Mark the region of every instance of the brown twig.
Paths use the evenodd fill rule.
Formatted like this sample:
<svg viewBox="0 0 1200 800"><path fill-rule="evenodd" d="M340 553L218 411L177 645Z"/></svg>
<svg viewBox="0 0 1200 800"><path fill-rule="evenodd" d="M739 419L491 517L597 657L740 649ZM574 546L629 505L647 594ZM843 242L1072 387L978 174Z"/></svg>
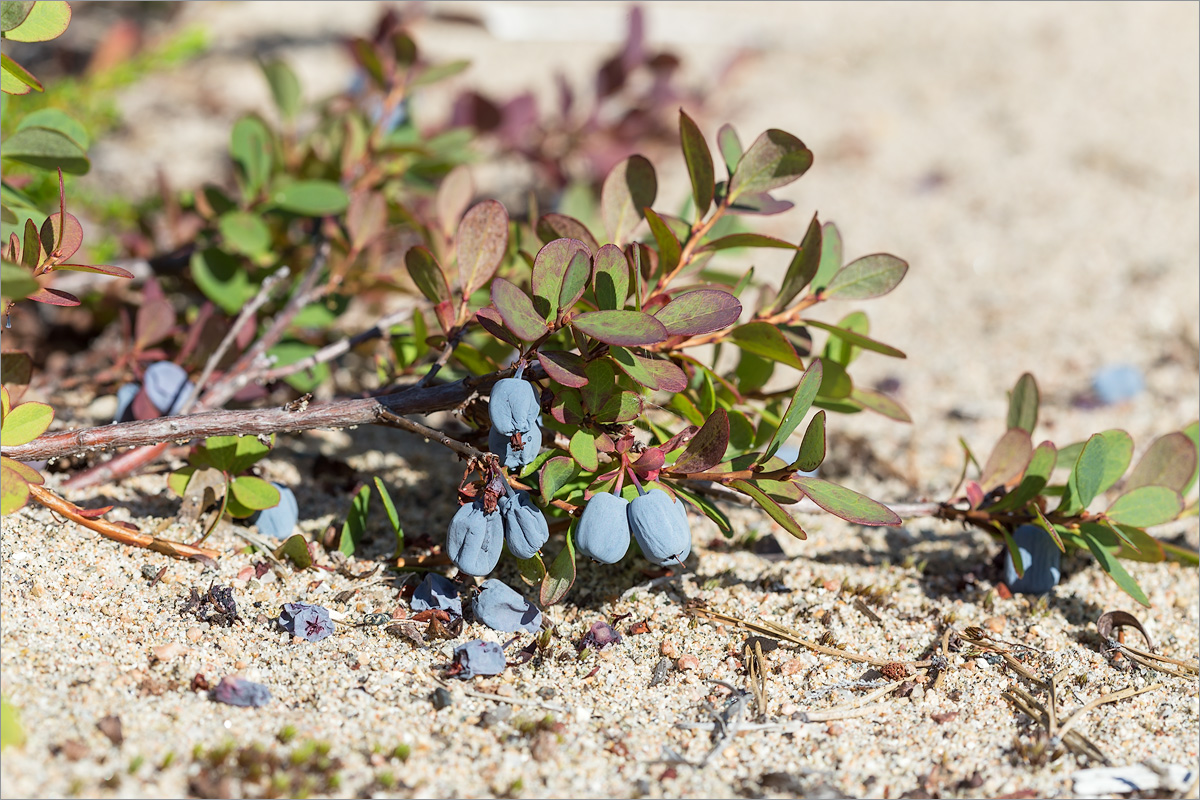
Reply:
<svg viewBox="0 0 1200 800"><path fill-rule="evenodd" d="M382 407L376 411L376 420L381 424L410 432L447 447L462 457L479 461L485 461L490 458L496 458L494 454L486 453L453 438L443 432L393 413Z"/></svg>
<svg viewBox="0 0 1200 800"><path fill-rule="evenodd" d="M39 503L53 511L108 538L123 544L150 549L177 558L205 558L215 560L219 555L216 551L162 539L151 535L133 531L121 525L102 519L86 517L80 513L81 509L40 485L30 484L31 496Z"/></svg>

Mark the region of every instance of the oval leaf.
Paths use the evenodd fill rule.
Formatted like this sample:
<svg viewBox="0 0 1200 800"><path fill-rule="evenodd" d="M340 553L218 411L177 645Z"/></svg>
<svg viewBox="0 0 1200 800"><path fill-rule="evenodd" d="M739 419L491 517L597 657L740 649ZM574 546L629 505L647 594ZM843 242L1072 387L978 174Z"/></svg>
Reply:
<svg viewBox="0 0 1200 800"><path fill-rule="evenodd" d="M693 120L680 108L680 131L681 145L693 191L693 197L698 219L702 219L710 207L714 196L715 178L713 159L703 135Z"/></svg>
<svg viewBox="0 0 1200 800"><path fill-rule="evenodd" d="M793 347L778 327L766 322L751 322L735 328L729 337L743 350L770 360L804 371L805 366Z"/></svg>
<svg viewBox="0 0 1200 800"><path fill-rule="evenodd" d="M1038 414L1039 392L1035 378L1029 373L1024 373L1019 379L1009 395L1008 421L1008 428L1020 428L1031 434L1036 426Z"/></svg>
<svg viewBox="0 0 1200 800"><path fill-rule="evenodd" d="M802 440L796 459L788 468L805 472L814 472L824 460L826 452L826 443L825 432L826 412L820 409L811 420Z"/></svg>
<svg viewBox="0 0 1200 800"><path fill-rule="evenodd" d="M585 430L581 429L575 432L569 443L569 451L576 462L585 470L589 472L595 472L599 467L598 455L594 435Z"/></svg>
<svg viewBox="0 0 1200 800"><path fill-rule="evenodd" d="M576 576L575 555L571 532L568 530L565 545L553 562L543 578L539 599L543 608L557 603L567 594L574 582Z"/></svg>
<svg viewBox="0 0 1200 800"><path fill-rule="evenodd" d="M639 311L613 310L584 313L571 319L571 325L591 337L610 345L641 346L661 342L667 338L667 330L655 317Z"/></svg>
<svg viewBox="0 0 1200 800"><path fill-rule="evenodd" d="M717 465L723 460L729 444L730 432L728 413L719 407L705 422L689 443L684 451L670 468L671 472L684 474L704 472Z"/></svg>
<svg viewBox="0 0 1200 800"><path fill-rule="evenodd" d="M578 468L573 460L565 456L555 456L546 461L539 473L539 490L543 505L549 505L558 491L578 474Z"/></svg>
<svg viewBox="0 0 1200 800"><path fill-rule="evenodd" d="M426 247L419 245L409 249L405 255L405 262L411 277L417 287L427 299L435 303L448 302L451 297L445 274L435 257Z"/></svg>
<svg viewBox="0 0 1200 800"><path fill-rule="evenodd" d="M628 297L630 278L630 268L628 259L619 246L607 243L596 252L594 267L593 286L599 310L622 310Z"/></svg>
<svg viewBox="0 0 1200 800"><path fill-rule="evenodd" d="M643 209L653 205L657 192L657 183L653 165L641 155L634 155L616 165L605 179L601 194L601 213L609 239L616 244L623 244L643 217Z"/></svg>
<svg viewBox="0 0 1200 800"><path fill-rule="evenodd" d="M459 165L448 173L439 186L435 201L436 214L444 233L451 234L457 226L475 193L475 189L469 168L465 165Z"/></svg>
<svg viewBox="0 0 1200 800"><path fill-rule="evenodd" d="M772 458L796 429L810 409L822 382L823 366L819 357L811 361L794 390L790 403L761 460L764 462Z"/></svg>
<svg viewBox="0 0 1200 800"><path fill-rule="evenodd" d="M899 403L889 396L874 390L853 387L848 398L866 408L890 419L904 423L911 423L912 419L908 413Z"/></svg>
<svg viewBox="0 0 1200 800"><path fill-rule="evenodd" d="M790 262L778 295L770 307L772 313L786 309L791 302L812 280L817 272L822 252L822 228L815 213L799 248Z"/></svg>
<svg viewBox="0 0 1200 800"><path fill-rule="evenodd" d="M1007 486L1013 483L1022 475L1032 456L1033 446L1028 432L1020 428L1010 428L998 441L983 468L979 482L985 493L989 492L999 486Z"/></svg>
<svg viewBox="0 0 1200 800"><path fill-rule="evenodd" d="M624 372L636 382L651 389L676 393L685 391L688 382L683 370L669 360L643 357L621 347L611 347L610 354Z"/></svg>
<svg viewBox="0 0 1200 800"><path fill-rule="evenodd" d="M732 200L743 194L764 192L786 185L798 179L810 168L813 162L813 155L798 138L782 130L770 129L760 135L739 160L730 180L729 195Z"/></svg>
<svg viewBox="0 0 1200 800"><path fill-rule="evenodd" d="M1183 500L1177 491L1163 486L1147 485L1132 490L1122 495L1115 500L1105 513L1109 519L1122 524L1142 528L1165 523L1175 519L1183 508Z"/></svg>
<svg viewBox="0 0 1200 800"><path fill-rule="evenodd" d="M1125 484L1126 491L1152 485L1166 487L1181 493L1186 489L1196 467L1197 457L1196 449L1186 434L1177 431L1163 436L1155 440L1138 462Z"/></svg>
<svg viewBox="0 0 1200 800"><path fill-rule="evenodd" d="M350 201L345 190L338 184L328 180L301 180L286 185L274 191L272 195L272 202L281 209L304 216L318 217L339 214L346 210Z"/></svg>
<svg viewBox="0 0 1200 800"><path fill-rule="evenodd" d="M804 324L824 330L846 343L888 356L905 359L907 355L902 351L866 336L856 331L815 320L803 319Z"/></svg>
<svg viewBox="0 0 1200 800"><path fill-rule="evenodd" d="M486 200L471 208L463 218L458 230L456 239L459 276L464 297L468 297L477 289L486 285L492 278L503 259L508 244L508 214L503 205L496 200Z"/></svg>
<svg viewBox="0 0 1200 800"><path fill-rule="evenodd" d="M551 320L556 318L565 281L572 262L577 253L583 253L588 259L586 274L590 275L590 252L583 241L572 239L557 239L543 246L535 258L532 272L531 285L535 310L546 319Z"/></svg>
<svg viewBox="0 0 1200 800"><path fill-rule="evenodd" d="M524 341L534 341L547 332L548 329L544 320L535 310L532 301L522 290L506 279L497 277L492 281L491 296L493 302L508 328Z"/></svg>
<svg viewBox="0 0 1200 800"><path fill-rule="evenodd" d="M234 498L245 507L249 509L258 510L274 507L279 504L281 497L278 489L268 482L255 476L243 475L232 480L231 488Z"/></svg>
<svg viewBox="0 0 1200 800"><path fill-rule="evenodd" d="M873 254L855 260L838 271L823 292L823 296L828 299L853 300L871 299L888 293L899 284L907 272L908 264L895 256L888 254Z"/></svg>
<svg viewBox="0 0 1200 800"><path fill-rule="evenodd" d="M35 439L47 430L54 418L54 410L47 404L36 402L26 402L11 408L4 417L0 435L0 444L6 447L13 447L23 445Z"/></svg>
<svg viewBox="0 0 1200 800"><path fill-rule="evenodd" d="M21 42L39 42L54 39L65 31L72 17L70 5L64 0L40 0L34 3L25 18L14 28L5 32L5 39Z"/></svg>
<svg viewBox="0 0 1200 800"><path fill-rule="evenodd" d="M741 304L734 295L719 289L701 289L680 295L656 312L655 316L663 325L669 334L691 336L709 333L724 329L738 320L742 310Z"/></svg>
<svg viewBox="0 0 1200 800"><path fill-rule="evenodd" d="M90 168L90 162L84 150L72 139L60 131L39 127L30 127L16 132L6 138L3 147L3 157L46 170L62 169L64 173L81 175L87 173Z"/></svg>
<svg viewBox="0 0 1200 800"><path fill-rule="evenodd" d="M758 248L795 249L796 245L781 239L757 233L735 233L717 239L704 244L696 250L697 253L710 252L739 248Z"/></svg>
<svg viewBox="0 0 1200 800"><path fill-rule="evenodd" d="M563 238L579 240L585 244L591 253L596 253L599 249L599 245L595 238L584 224L575 218L560 213L548 213L538 220L536 230L538 236L544 243Z"/></svg>
<svg viewBox="0 0 1200 800"><path fill-rule="evenodd" d="M585 363L581 357L573 353L562 351L548 351L540 350L537 354L540 363L549 377L562 385L577 388L587 385L588 379L585 373Z"/></svg>
<svg viewBox="0 0 1200 800"><path fill-rule="evenodd" d="M793 479L805 494L824 510L853 523L872 526L900 525L902 521L891 509L872 499L847 488L818 478L801 476Z"/></svg>
<svg viewBox="0 0 1200 800"><path fill-rule="evenodd" d="M750 496L773 520L790 533L800 539L807 539L807 534L799 525L780 505L757 486L744 480L735 480L730 483L730 486Z"/></svg>
<svg viewBox="0 0 1200 800"><path fill-rule="evenodd" d="M669 273L678 265L682 250L679 240L659 215L648 207L642 210L657 244L659 257L659 267L662 272Z"/></svg>

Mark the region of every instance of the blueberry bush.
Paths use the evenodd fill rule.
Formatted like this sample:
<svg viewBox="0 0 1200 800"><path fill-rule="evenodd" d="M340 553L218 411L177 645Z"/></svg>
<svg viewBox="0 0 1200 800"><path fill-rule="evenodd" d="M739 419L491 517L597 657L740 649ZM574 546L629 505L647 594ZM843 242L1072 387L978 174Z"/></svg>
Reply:
<svg viewBox="0 0 1200 800"><path fill-rule="evenodd" d="M397 12L388 11L372 35L345 43L360 72L354 87L316 104L305 104L297 74L281 60L261 64L278 113L243 116L229 131L230 180L165 193L158 208L140 211L143 228L168 218L178 246L157 262L177 267L146 280L115 317L87 304L95 334L121 346L92 353L90 379L121 398L113 425L53 431L53 402L20 401L36 362L29 353L4 350L2 512L10 515L32 499L105 536L182 557L220 558L204 539L226 518L246 520L281 503L281 490L254 474L255 461L307 430L374 424L394 427L443 445L467 464L449 530L433 547L465 574L484 578L510 557L548 605L563 599L574 581L578 557L610 565L636 553L663 569L678 568L690 557L693 521L703 516L730 537L729 502L754 503L791 536L806 538L792 506L803 502L859 525L900 526L896 509L816 474L825 460L828 417L870 411L905 425L911 419L896 399L855 382L852 365L864 353L901 360L905 353L871 336L868 316L857 309L830 323L817 310L883 298L903 280L910 265L887 252L847 258L839 228L815 214L788 239L753 231L754 219L792 208L771 193L805 176L815 156L796 135L774 128L745 138L730 124L706 131L677 103L700 101L673 87L674 55L646 52L637 13L627 43L597 71L597 103L625 113L592 114L584 128L569 128L570 90L563 91L559 121L544 122L528 98L498 101L466 93L445 129L418 127L411 98L464 69L465 62L428 62ZM1149 602L1120 560L1197 562L1197 554L1159 540L1146 529L1196 512L1197 422L1158 438L1130 472L1133 441L1116 429L1064 447L1034 439L1040 397L1033 376L1024 375L1011 391L1007 430L980 465L967 447L962 480L950 498L907 511L977 526L1005 543L1013 586L1043 592L1057 580L1057 554L1083 549L1136 601ZM5 319L20 327L29 302L75 307L85 301L51 285L58 270L132 279L122 268L72 262L83 241L83 226L67 209L62 175L87 169L88 132L63 109L22 113L17 96L7 102L3 210ZM174 443L191 443L187 466L167 478L198 537L186 544L135 531L44 487L41 462L123 447L121 455L74 468L62 491L118 480L165 457ZM518 208L476 194L469 164L482 159L486 140L535 166L555 190ZM369 484L349 491L346 523L316 542L294 533L295 512L276 525L284 541L275 554L306 568L319 547L354 554L372 493ZM3 37L34 42L62 32L71 17L67 3L3 3ZM786 250L791 259L780 285L765 287L752 268L734 275L720 269L721 253L760 249ZM688 198L661 198L655 165L636 149L643 142L661 158L667 141L681 153L691 185ZM375 370L358 387L336 385L330 366L351 351L370 354ZM22 190L40 170L59 176L58 205L49 209ZM16 95L44 87L5 55L4 92ZM454 411L463 429L437 430L412 418L440 411ZM501 595L480 601L484 610L518 621L524 612ZM402 554L406 541L387 490L375 480ZM466 675L495 654L467 649L458 656ZM359 325L364 309L398 307Z"/></svg>

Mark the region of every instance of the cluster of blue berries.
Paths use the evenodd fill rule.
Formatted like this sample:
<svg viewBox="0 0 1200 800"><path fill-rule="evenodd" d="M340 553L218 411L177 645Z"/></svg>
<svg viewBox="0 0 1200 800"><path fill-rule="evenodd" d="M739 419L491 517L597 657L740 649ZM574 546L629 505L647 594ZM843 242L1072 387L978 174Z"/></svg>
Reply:
<svg viewBox="0 0 1200 800"><path fill-rule="evenodd" d="M630 501L607 492L596 493L585 507L576 532L575 544L578 551L598 562L611 564L621 560L627 553L632 535L648 560L661 566L684 561L690 553L691 535L685 504L678 498L672 499L669 494L659 489L644 490L638 485L639 496Z"/></svg>

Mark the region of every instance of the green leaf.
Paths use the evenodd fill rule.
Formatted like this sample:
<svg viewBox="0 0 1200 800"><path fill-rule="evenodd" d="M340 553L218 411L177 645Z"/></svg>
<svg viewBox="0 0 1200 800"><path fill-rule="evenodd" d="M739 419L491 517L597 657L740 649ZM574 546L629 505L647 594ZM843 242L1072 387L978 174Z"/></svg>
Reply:
<svg viewBox="0 0 1200 800"><path fill-rule="evenodd" d="M905 423L912 423L912 418L908 413L899 403L889 396L875 390L852 387L848 400L859 404L865 408L895 421Z"/></svg>
<svg viewBox="0 0 1200 800"><path fill-rule="evenodd" d="M467 69L471 63L469 59L459 59L428 66L422 70L410 80L409 86L413 88L427 85L444 80L459 74Z"/></svg>
<svg viewBox="0 0 1200 800"><path fill-rule="evenodd" d="M272 138L271 133L263 121L256 116L248 115L238 120L231 129L230 154L238 170L244 200L248 201L256 198L265 186L270 176L272 167Z"/></svg>
<svg viewBox="0 0 1200 800"><path fill-rule="evenodd" d="M1115 522L1142 528L1164 523L1175 519L1184 507L1182 498L1176 490L1164 486L1146 485L1127 492L1116 499L1105 513L1107 517Z"/></svg>
<svg viewBox="0 0 1200 800"><path fill-rule="evenodd" d="M404 534L398 513L386 487L377 475L373 480L384 507L385 512L396 538L394 556L398 558L404 547Z"/></svg>
<svg viewBox="0 0 1200 800"><path fill-rule="evenodd" d="M475 290L488 284L504 258L508 242L508 215L504 206L496 200L486 200L470 208L459 225L456 241L459 276L464 297L469 297Z"/></svg>
<svg viewBox="0 0 1200 800"><path fill-rule="evenodd" d="M900 525L902 521L892 510L875 500L842 486L814 477L800 476L794 479L802 491L820 507L833 514L856 524L876 526L893 525Z"/></svg>
<svg viewBox="0 0 1200 800"><path fill-rule="evenodd" d="M433 303L449 302L451 297L445 273L433 254L425 247L420 244L409 249L405 255L405 260L410 276L421 293Z"/></svg>
<svg viewBox="0 0 1200 800"><path fill-rule="evenodd" d="M908 269L908 263L890 254L873 254L855 260L838 271L823 292L825 299L854 300L863 300L878 297L888 293L900 283Z"/></svg>
<svg viewBox="0 0 1200 800"><path fill-rule="evenodd" d="M639 394L629 391L620 391L604 403L596 413L597 422L604 424L624 423L631 422L641 416L644 409L644 403L642 398Z"/></svg>
<svg viewBox="0 0 1200 800"><path fill-rule="evenodd" d="M651 232L656 240L659 257L659 268L664 274L669 273L678 265L682 250L679 240L659 215L647 206L643 211Z"/></svg>
<svg viewBox="0 0 1200 800"><path fill-rule="evenodd" d="M647 159L639 155L634 155L616 165L605 179L601 193L601 213L609 240L619 245L624 243L643 217L643 209L653 205L657 192L657 181L653 167Z"/></svg>
<svg viewBox="0 0 1200 800"><path fill-rule="evenodd" d="M613 244L606 244L598 250L595 257L594 276L594 289L599 310L622 310L628 297L630 280L630 266L627 258L620 248Z"/></svg>
<svg viewBox="0 0 1200 800"><path fill-rule="evenodd" d="M543 506L548 506L559 490L579 474L577 465L573 459L563 456L555 456L546 461L539 474L539 489Z"/></svg>
<svg viewBox="0 0 1200 800"><path fill-rule="evenodd" d="M1127 491L1150 485L1165 487L1181 493L1188 487L1189 482L1196 469L1197 453L1196 448L1186 434L1176 431L1156 439L1143 455L1125 483L1124 488Z"/></svg>
<svg viewBox="0 0 1200 800"><path fill-rule="evenodd" d="M820 387L823 375L823 367L821 359L815 357L804 372L793 393L788 408L781 421L760 461L765 462L775 455L800 424L810 409Z"/></svg>
<svg viewBox="0 0 1200 800"><path fill-rule="evenodd" d="M521 289L504 278L497 277L492 280L491 289L491 299L509 329L524 341L534 341L549 331L545 321L537 312L531 300Z"/></svg>
<svg viewBox="0 0 1200 800"><path fill-rule="evenodd" d="M271 447L263 443L255 436L246 435L242 436L230 435L209 437L204 443L203 448L206 455L206 464L232 475L236 475L247 469L259 460L270 453Z"/></svg>
<svg viewBox="0 0 1200 800"><path fill-rule="evenodd" d="M52 170L62 169L64 173L80 175L86 174L91 166L85 151L71 138L60 131L41 127L30 127L17 131L5 139L1 154L4 158L27 164L41 169Z"/></svg>
<svg viewBox="0 0 1200 800"><path fill-rule="evenodd" d="M573 239L581 241L586 245L589 252L594 254L598 252L600 248L595 238L584 224L575 218L563 214L551 212L544 215L537 221L536 232L544 244L557 239Z"/></svg>
<svg viewBox="0 0 1200 800"><path fill-rule="evenodd" d="M817 271L810 284L816 290L823 291L842 267L843 251L843 244L839 230L833 222L826 222L822 227L821 257Z"/></svg>
<svg viewBox="0 0 1200 800"><path fill-rule="evenodd" d="M1118 586L1140 604L1148 608L1150 604L1144 592L1133 577L1129 574L1110 551L1092 535L1083 534L1078 538L1082 538L1099 563L1101 567L1114 581Z"/></svg>
<svg viewBox="0 0 1200 800"><path fill-rule="evenodd" d="M271 199L276 206L286 211L303 216L318 217L340 214L348 208L349 196L341 186L334 182L326 180L301 180L283 185L272 193Z"/></svg>
<svg viewBox="0 0 1200 800"><path fill-rule="evenodd" d="M285 340L268 349L268 353L274 360L276 367L288 366L309 357L318 351L318 347L300 341ZM331 375L329 363L319 363L314 366L287 376L284 380L292 387L301 393L310 392L327 381Z"/></svg>
<svg viewBox="0 0 1200 800"><path fill-rule="evenodd" d="M1195 449L1200 453L1200 422L1193 422L1181 431L1191 440ZM1200 459L1198 459L1197 467L1193 468L1192 477L1181 491L1182 495L1187 496L1195 485L1200 474Z"/></svg>
<svg viewBox="0 0 1200 800"><path fill-rule="evenodd" d="M688 382L683 370L667 359L643 357L623 348L614 346L610 350L610 354L619 367L636 382L651 389L675 393L686 390Z"/></svg>
<svg viewBox="0 0 1200 800"><path fill-rule="evenodd" d="M270 483L258 477L249 475L242 475L233 479L231 485L231 491L234 498L245 508L251 510L260 510L273 507L279 504L281 497L278 489Z"/></svg>
<svg viewBox="0 0 1200 800"><path fill-rule="evenodd" d="M528 559L516 559L517 566L522 582L529 586L540 585L547 572L544 562L539 554L536 554Z"/></svg>
<svg viewBox="0 0 1200 800"><path fill-rule="evenodd" d="M35 4L33 0L4 0L0 5L0 31L7 32L19 26L27 17Z"/></svg>
<svg viewBox="0 0 1200 800"><path fill-rule="evenodd" d="M985 494L1000 486L1006 486L1014 482L1020 477L1032 458L1033 446L1028 431L1021 428L1010 428L998 441L985 463L979 483Z"/></svg>
<svg viewBox="0 0 1200 800"><path fill-rule="evenodd" d="M667 337L667 329L654 317L641 311L608 310L584 313L572 318L571 325L591 337L607 344L627 346L642 346L664 341Z"/></svg>
<svg viewBox="0 0 1200 800"><path fill-rule="evenodd" d="M810 473L817 469L824 460L826 452L826 443L825 432L826 414L825 410L820 410L814 416L806 430L799 449L797 458L788 468Z"/></svg>
<svg viewBox="0 0 1200 800"><path fill-rule="evenodd" d="M7 457L0 457L0 515L7 515L16 511L23 507L28 500L30 493L29 483L41 484L43 480L40 474L27 465Z"/></svg>
<svg viewBox="0 0 1200 800"><path fill-rule="evenodd" d="M1097 495L1111 487L1124 474L1132 455L1132 439L1126 432L1118 430L1111 430L1092 435L1084 446L1068 479L1067 490L1060 509L1068 513L1087 508Z"/></svg>
<svg viewBox="0 0 1200 800"><path fill-rule="evenodd" d="M692 194L698 220L703 218L707 213L714 197L715 177L713 159L703 135L693 120L680 108L680 135L682 149L692 187Z"/></svg>
<svg viewBox="0 0 1200 800"><path fill-rule="evenodd" d="M286 558L291 561L297 570L306 570L313 565L311 553L308 548L308 541L300 534L293 534L284 541L273 553L278 560Z"/></svg>
<svg viewBox="0 0 1200 800"><path fill-rule="evenodd" d="M582 297L591 278L592 272L592 260L589 254L578 250L573 256L569 264L563 281L558 300L559 315L564 315L572 310Z"/></svg>
<svg viewBox="0 0 1200 800"><path fill-rule="evenodd" d="M62 34L67 28L72 16L70 5L63 0L38 0L19 24L5 31L4 38L19 42L39 42L51 40Z"/></svg>
<svg viewBox="0 0 1200 800"><path fill-rule="evenodd" d="M534 310L544 319L554 321L557 317L568 272L574 272L573 283L578 279L578 268L572 271L571 267L576 256L581 255L585 264L584 281L590 276L591 267L590 253L585 243L579 240L569 239L557 239L543 246L535 258L532 272L531 283ZM576 287L572 286L571 293Z"/></svg>
<svg viewBox="0 0 1200 800"><path fill-rule="evenodd" d="M1020 482L1016 488L991 506L988 510L1003 511L1024 508L1027 503L1038 495L1046 485L1055 466L1057 458L1057 453L1053 444L1047 441L1041 443L1033 451Z"/></svg>
<svg viewBox="0 0 1200 800"><path fill-rule="evenodd" d="M32 441L46 431L54 418L54 411L49 405L38 402L25 402L11 408L4 417L0 434L0 444L6 447L20 446Z"/></svg>
<svg viewBox="0 0 1200 800"><path fill-rule="evenodd" d="M729 337L743 350L773 361L781 363L799 370L804 370L805 366L794 348L777 326L762 321L748 323L735 328Z"/></svg>
<svg viewBox="0 0 1200 800"><path fill-rule="evenodd" d="M36 127L55 130L67 136L85 152L90 146L91 140L86 128L83 124L59 108L42 108L25 115L17 125L17 130Z"/></svg>
<svg viewBox="0 0 1200 800"><path fill-rule="evenodd" d="M271 238L269 229L259 216L244 211L235 211L221 216L218 222L218 228L225 243L230 249L256 259L270 253Z"/></svg>
<svg viewBox="0 0 1200 800"><path fill-rule="evenodd" d="M735 296L721 289L698 289L678 296L656 312L655 317L664 327L668 334L692 336L722 330L737 321L742 311L742 306Z"/></svg>
<svg viewBox="0 0 1200 800"><path fill-rule="evenodd" d="M241 309L257 292L257 286L252 283L246 271L235 257L217 248L208 248L193 253L190 264L193 279L204 295L229 315L236 315Z"/></svg>
<svg viewBox="0 0 1200 800"><path fill-rule="evenodd" d="M798 138L782 130L770 129L760 135L739 160L729 182L729 197L732 201L742 194L764 192L786 185L798 179L810 168L813 162L813 155Z"/></svg>
<svg viewBox="0 0 1200 800"><path fill-rule="evenodd" d="M275 59L262 64L261 68L267 80L275 103L285 120L290 121L294 119L301 109L301 88L298 78L291 68L282 60Z"/></svg>
<svg viewBox="0 0 1200 800"><path fill-rule="evenodd" d="M718 146L727 169L728 176L732 176L743 154L743 149L735 129L730 124L725 124L718 130L717 137Z"/></svg>
<svg viewBox="0 0 1200 800"><path fill-rule="evenodd" d="M684 451L668 470L680 474L705 472L720 463L724 458L730 442L730 426L728 413L723 408L718 408L706 419L700 429L691 440Z"/></svg>
<svg viewBox="0 0 1200 800"><path fill-rule="evenodd" d="M803 324L818 328L827 331L833 336L857 347L879 353L887 356L905 359L907 354L895 348L877 341L846 327L837 326L816 320L804 319Z"/></svg>
<svg viewBox="0 0 1200 800"><path fill-rule="evenodd" d="M39 290L39 285L30 272L14 263L4 260L0 265L0 291L3 297L13 300L21 300Z"/></svg>
<svg viewBox="0 0 1200 800"><path fill-rule="evenodd" d="M583 429L579 429L572 435L569 445L569 450L572 456L585 471L594 472L598 469L599 464L594 435Z"/></svg>
<svg viewBox="0 0 1200 800"><path fill-rule="evenodd" d="M1039 390L1033 375L1025 372L1018 380L1013 389L1009 394L1009 403L1007 424L1009 429L1020 428L1031 434L1036 426L1038 416L1039 396Z"/></svg>
<svg viewBox="0 0 1200 800"><path fill-rule="evenodd" d="M539 597L540 603L544 608L559 602L569 591L576 578L575 553L573 544L572 533L569 529L566 538L565 545L550 566L543 579Z"/></svg>
<svg viewBox="0 0 1200 800"><path fill-rule="evenodd" d="M369 501L371 494L370 485L363 485L353 498L345 521L342 527L338 550L347 556L352 556L360 544L366 531Z"/></svg>
<svg viewBox="0 0 1200 800"><path fill-rule="evenodd" d="M772 313L785 309L800 292L810 284L817 272L822 254L822 228L815 214L798 249L790 262L776 299L769 307Z"/></svg>
<svg viewBox="0 0 1200 800"><path fill-rule="evenodd" d="M807 535L797 522L783 508L756 485L744 480L735 480L730 483L730 486L750 496L771 518L792 535L800 539L807 539Z"/></svg>
<svg viewBox="0 0 1200 800"><path fill-rule="evenodd" d="M744 232L731 234L706 243L697 249L696 253L713 252L730 249L745 248L795 249L796 246L784 240L761 234Z"/></svg>

